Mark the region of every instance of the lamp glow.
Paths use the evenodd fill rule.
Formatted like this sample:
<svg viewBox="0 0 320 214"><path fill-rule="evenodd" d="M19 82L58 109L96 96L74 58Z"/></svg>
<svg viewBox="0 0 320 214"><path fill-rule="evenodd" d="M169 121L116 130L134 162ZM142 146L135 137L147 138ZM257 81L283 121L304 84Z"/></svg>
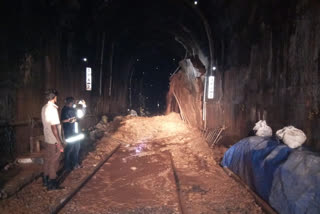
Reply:
<svg viewBox="0 0 320 214"><path fill-rule="evenodd" d="M77 103L81 105L82 105L83 108L86 108L86 104L84 100L81 100Z"/></svg>
<svg viewBox="0 0 320 214"><path fill-rule="evenodd" d="M76 114L78 118L82 118L84 116L84 112L80 109L79 108L76 112Z"/></svg>

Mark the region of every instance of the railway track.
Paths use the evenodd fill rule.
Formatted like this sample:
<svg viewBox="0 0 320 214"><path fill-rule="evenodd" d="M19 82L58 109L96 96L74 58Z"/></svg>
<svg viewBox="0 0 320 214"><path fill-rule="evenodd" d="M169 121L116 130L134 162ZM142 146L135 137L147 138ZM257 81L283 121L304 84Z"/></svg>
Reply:
<svg viewBox="0 0 320 214"><path fill-rule="evenodd" d="M101 167L120 147L121 145L120 143L113 151L104 158L100 162L95 168L87 177L83 179L77 187L69 193L66 197L61 200L59 204L55 207L51 213L54 214L59 213L59 212L77 193L78 192L80 191L83 186L87 184L87 183Z"/></svg>
<svg viewBox="0 0 320 214"><path fill-rule="evenodd" d="M32 213L89 214L93 213L114 214L125 214L146 213L150 214L201 213L264 213L247 190L237 182L227 175L224 171L214 160L213 154L208 145L201 134L192 129L188 128L183 124L173 118L155 117L157 118L134 118L126 121L113 135L106 138L96 146L94 152L90 152L83 162L85 168L74 171L63 179L66 190L47 193L43 188L41 182L35 182L6 204L3 208L8 211L3 213ZM126 139L127 143L119 139Z"/></svg>
<svg viewBox="0 0 320 214"><path fill-rule="evenodd" d="M130 145L122 142L115 148L104 158L100 162L88 176L83 179L75 189L74 189L55 206L51 214L62 213L139 213L143 212L150 213L183 213L182 202L181 204L179 181L170 152L166 151L159 152L162 147L157 143L143 141L138 144Z"/></svg>
<svg viewBox="0 0 320 214"><path fill-rule="evenodd" d="M171 137L166 138L143 139L133 144L123 142L117 139L112 139L120 144L103 158L90 174L81 181L78 186L74 189L55 206L51 213L53 214L60 213L66 214L67 213L88 214L93 213L118 214L153 213L151 214L166 213L170 214L199 213L201 209L214 212L223 212L231 210L241 202L231 201L227 199L231 195L225 191L231 189L226 189L222 192L216 192L220 188L216 185L224 186L225 179L223 174L218 177L219 171L205 178L206 170L201 172L193 171L189 171L195 168L181 168L181 165L176 166L171 150L167 147L177 144L165 144ZM226 194L226 196L222 196L223 200L220 199L221 194ZM237 191L245 192L248 190L238 190ZM266 213L272 213L265 209ZM222 182L220 185L215 182ZM217 205L215 201L220 201ZM256 206L252 204L249 206Z"/></svg>

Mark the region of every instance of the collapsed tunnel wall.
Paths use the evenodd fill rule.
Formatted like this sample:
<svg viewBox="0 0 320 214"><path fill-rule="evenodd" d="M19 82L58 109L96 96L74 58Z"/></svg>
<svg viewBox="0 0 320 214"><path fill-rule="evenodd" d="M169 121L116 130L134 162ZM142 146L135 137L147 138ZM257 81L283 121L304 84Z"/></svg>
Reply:
<svg viewBox="0 0 320 214"><path fill-rule="evenodd" d="M308 138L306 144L320 151L320 135L317 129L320 125L320 16L320 6L318 1L306 1L274 3L256 3L256 11L248 11L248 19L243 20L239 17L232 17L232 31L226 31L217 38L216 43L219 68L217 75L216 95L217 99L207 105L207 119L209 127L224 123L228 127L227 134L231 138L228 143L232 144L246 136L257 120L265 118L274 131L286 126L292 125L303 130ZM229 23L225 19L223 23ZM228 9L233 7L232 3Z"/></svg>
<svg viewBox="0 0 320 214"><path fill-rule="evenodd" d="M167 108L166 113L172 112L172 111L180 113L182 119L188 124L201 129L203 126L202 111L203 85L203 80L205 71L205 67L201 62L198 57L193 57L193 58L180 61L180 70L176 74L171 77L170 82L170 86L169 91L167 95Z"/></svg>

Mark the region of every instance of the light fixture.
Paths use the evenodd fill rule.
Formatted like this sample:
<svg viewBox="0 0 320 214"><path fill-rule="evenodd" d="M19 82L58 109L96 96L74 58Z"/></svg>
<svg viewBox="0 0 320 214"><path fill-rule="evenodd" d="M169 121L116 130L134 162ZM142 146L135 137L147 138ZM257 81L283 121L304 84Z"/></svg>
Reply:
<svg viewBox="0 0 320 214"><path fill-rule="evenodd" d="M198 3L198 1L194 1L194 5L197 5Z"/></svg>
<svg viewBox="0 0 320 214"><path fill-rule="evenodd" d="M84 57L82 60L85 62L87 62L87 58Z"/></svg>
<svg viewBox="0 0 320 214"><path fill-rule="evenodd" d="M213 65L212 70L216 70L216 67L214 66Z"/></svg>

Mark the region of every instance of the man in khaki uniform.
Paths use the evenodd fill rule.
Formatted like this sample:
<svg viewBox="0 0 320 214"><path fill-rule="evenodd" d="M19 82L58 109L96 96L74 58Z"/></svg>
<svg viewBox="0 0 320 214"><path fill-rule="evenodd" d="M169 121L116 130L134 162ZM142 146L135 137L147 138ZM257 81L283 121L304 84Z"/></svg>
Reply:
<svg viewBox="0 0 320 214"><path fill-rule="evenodd" d="M44 173L43 177L44 185L50 190L61 189L57 181L57 173L59 166L59 160L61 153L63 150L62 142L60 137L61 129L59 117L58 112L58 106L56 105L58 92L54 89L48 89L45 94L47 100L47 104L42 107L41 114L42 121L46 146L45 150L44 167Z"/></svg>

